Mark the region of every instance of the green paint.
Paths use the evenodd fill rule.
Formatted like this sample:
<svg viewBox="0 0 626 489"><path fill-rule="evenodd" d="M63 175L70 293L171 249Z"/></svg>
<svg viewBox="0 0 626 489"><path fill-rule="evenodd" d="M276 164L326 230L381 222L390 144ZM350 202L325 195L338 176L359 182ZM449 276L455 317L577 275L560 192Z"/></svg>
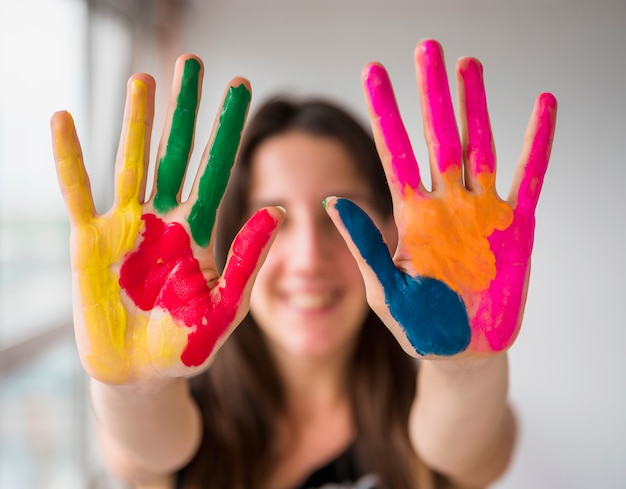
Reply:
<svg viewBox="0 0 626 489"><path fill-rule="evenodd" d="M191 151L199 99L199 76L201 64L194 58L186 60L181 82L181 86L173 116L165 154L159 162L156 184L157 192L154 201L154 208L160 213L165 213L178 206L177 197L182 184Z"/></svg>
<svg viewBox="0 0 626 489"><path fill-rule="evenodd" d="M196 243L201 246L207 246L210 242L218 207L225 192L238 149L249 103L251 98L250 92L244 84L228 89L220 115L218 125L210 149L206 168L200 180L197 199L188 218L192 235Z"/></svg>

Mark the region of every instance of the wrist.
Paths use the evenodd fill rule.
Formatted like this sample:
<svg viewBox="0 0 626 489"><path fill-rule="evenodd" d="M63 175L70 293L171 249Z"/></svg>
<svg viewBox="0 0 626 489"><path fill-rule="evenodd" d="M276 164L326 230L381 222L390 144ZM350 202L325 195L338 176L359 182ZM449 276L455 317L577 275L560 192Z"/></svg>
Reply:
<svg viewBox="0 0 626 489"><path fill-rule="evenodd" d="M498 353L482 356L457 356L449 358L442 357L425 359L421 361L420 368L424 368L445 374L465 376L471 374L484 372L495 369L508 368L508 354L506 350Z"/></svg>
<svg viewBox="0 0 626 489"><path fill-rule="evenodd" d="M90 388L92 395L97 394L112 397L120 396L126 399L149 399L165 395L170 391L174 391L183 388L187 389L187 381L183 378L163 378L144 380L139 382L123 384L112 384L103 382L92 378L90 384Z"/></svg>

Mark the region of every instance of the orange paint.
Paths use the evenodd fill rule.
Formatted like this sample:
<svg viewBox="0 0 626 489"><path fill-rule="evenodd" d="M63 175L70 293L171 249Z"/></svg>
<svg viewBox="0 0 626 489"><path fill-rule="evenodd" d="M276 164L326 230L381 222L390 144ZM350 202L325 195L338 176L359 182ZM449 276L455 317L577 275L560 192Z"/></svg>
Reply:
<svg viewBox="0 0 626 489"><path fill-rule="evenodd" d="M448 185L436 194L428 196L422 196L413 189L407 186L404 191L406 198L402 212L402 220L406 223L406 231L403 240L403 245L412 258L412 264L417 274L441 280L465 299L474 294L488 289L496 274L496 263L487 238L497 229L502 230L510 226L513 220L513 212L509 205L501 200L493 191L482 189L478 192L470 192L461 185Z"/></svg>

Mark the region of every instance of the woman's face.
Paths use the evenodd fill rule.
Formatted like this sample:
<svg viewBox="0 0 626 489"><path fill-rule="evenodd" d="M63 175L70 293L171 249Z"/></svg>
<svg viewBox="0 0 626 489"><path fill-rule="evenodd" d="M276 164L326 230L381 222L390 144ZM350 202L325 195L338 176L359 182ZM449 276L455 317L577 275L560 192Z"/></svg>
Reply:
<svg viewBox="0 0 626 489"><path fill-rule="evenodd" d="M335 195L350 198L366 210L382 226L383 220L372 206L372 192L346 148L337 139L310 135L298 130L270 137L259 146L253 156L251 172L250 199L251 210L268 205L280 205L287 210L286 218L253 287L251 299L251 313L273 348L285 354L311 358L321 358L350 351L368 311L362 278L355 261L343 240L323 208L322 201L326 197Z"/></svg>

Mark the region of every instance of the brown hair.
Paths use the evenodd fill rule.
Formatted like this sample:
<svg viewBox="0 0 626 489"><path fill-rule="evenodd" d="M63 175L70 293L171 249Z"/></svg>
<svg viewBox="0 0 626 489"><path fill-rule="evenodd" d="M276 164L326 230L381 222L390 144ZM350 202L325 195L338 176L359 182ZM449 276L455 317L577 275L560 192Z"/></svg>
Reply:
<svg viewBox="0 0 626 489"><path fill-rule="evenodd" d="M224 345L207 371L190 380L192 391L203 413L204 435L200 449L183 474L189 488L254 489L263 487L273 462L273 441L276 437L275 421L283 409L284 393L280 375L274 364L261 332L249 314ZM415 489L420 466L408 436L409 413L415 394L416 362L406 355L381 321L370 311L361 332L350 366L349 394L357 430L355 449L358 464L368 473L376 473L385 489ZM251 162L258 146L269 137L292 130L299 130L310 134L334 138L343 143L359 166L359 170L371 187L376 200L372 203L383 216L390 216L392 211L391 197L372 137L347 111L327 101L314 99L297 102L283 98L275 98L264 104L250 121L245 131L237 163L221 208L216 240L216 260L223 265L230 243L244 221L249 210L247 200Z"/></svg>

